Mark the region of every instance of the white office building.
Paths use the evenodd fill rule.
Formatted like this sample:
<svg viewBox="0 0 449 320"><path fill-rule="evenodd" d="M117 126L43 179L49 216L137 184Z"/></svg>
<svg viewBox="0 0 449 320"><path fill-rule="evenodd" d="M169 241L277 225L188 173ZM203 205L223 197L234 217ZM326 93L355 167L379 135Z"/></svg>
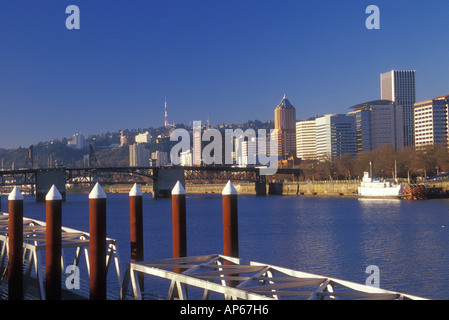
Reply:
<svg viewBox="0 0 449 320"><path fill-rule="evenodd" d="M192 158L192 153L190 149L189 150L182 152L180 152L180 165L183 166L192 166L193 163Z"/></svg>
<svg viewBox="0 0 449 320"><path fill-rule="evenodd" d="M297 158L304 160L311 160L316 159L317 155L316 150L316 123L315 119L311 120L299 121L296 124L296 152Z"/></svg>
<svg viewBox="0 0 449 320"><path fill-rule="evenodd" d="M255 137L251 137L246 140L242 139L238 139L238 141L241 145L241 155L239 158L239 162L237 163L241 166L253 166L257 164L257 141Z"/></svg>
<svg viewBox="0 0 449 320"><path fill-rule="evenodd" d="M434 144L444 144L448 142L448 113L449 95L447 95L424 101L415 103L414 108L415 130L415 145L417 148Z"/></svg>
<svg viewBox="0 0 449 320"><path fill-rule="evenodd" d="M151 141L151 136L149 132L148 131L146 132L140 133L135 136L135 143L144 143L149 144Z"/></svg>
<svg viewBox="0 0 449 320"><path fill-rule="evenodd" d="M401 71L395 70L391 70L391 71L381 74L380 78L381 80L381 99L393 101L403 107L403 119L404 123L403 127L404 135L404 146L413 146L415 137L414 132L414 105L416 101L415 76L416 71L412 70Z"/></svg>

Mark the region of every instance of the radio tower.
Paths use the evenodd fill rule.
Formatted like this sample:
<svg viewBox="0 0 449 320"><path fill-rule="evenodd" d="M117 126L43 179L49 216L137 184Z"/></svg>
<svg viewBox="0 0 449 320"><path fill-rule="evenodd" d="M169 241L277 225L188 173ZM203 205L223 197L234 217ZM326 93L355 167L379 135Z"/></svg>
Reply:
<svg viewBox="0 0 449 320"><path fill-rule="evenodd" d="M165 123L164 121L165 128L168 128L168 120L167 107L166 96L165 98Z"/></svg>

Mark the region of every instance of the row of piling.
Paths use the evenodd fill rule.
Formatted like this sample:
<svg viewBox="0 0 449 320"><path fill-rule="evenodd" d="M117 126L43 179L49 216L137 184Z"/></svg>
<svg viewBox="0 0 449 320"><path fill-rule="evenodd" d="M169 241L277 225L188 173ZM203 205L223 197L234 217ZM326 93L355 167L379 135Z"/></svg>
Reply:
<svg viewBox="0 0 449 320"><path fill-rule="evenodd" d="M106 300L106 279L107 273L106 262L106 195L101 186L97 183L89 194L89 290L91 300ZM56 187L52 186L46 196L46 300L60 300L62 291L61 284L61 263L62 197ZM8 296L10 300L23 300L23 197L19 189L15 187L8 197L8 208L9 212L8 225ZM230 180L222 191L223 221L223 254L238 258L238 227L237 192ZM173 258L187 257L186 207L186 192L179 180L172 190L172 216ZM144 261L143 216L143 195L136 183L129 193L130 215L130 228L131 262ZM140 275L139 283L143 290L143 275ZM175 269L174 272L181 273L182 269Z"/></svg>

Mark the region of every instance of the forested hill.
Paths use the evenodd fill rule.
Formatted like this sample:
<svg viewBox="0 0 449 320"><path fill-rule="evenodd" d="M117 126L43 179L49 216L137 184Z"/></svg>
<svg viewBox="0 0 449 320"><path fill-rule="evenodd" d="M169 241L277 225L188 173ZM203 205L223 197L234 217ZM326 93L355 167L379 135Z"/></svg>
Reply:
<svg viewBox="0 0 449 320"><path fill-rule="evenodd" d="M31 147L33 150L33 161L34 167L53 167L57 166L74 167L78 167L87 166L87 159L89 152L89 145L92 145L99 166L125 166L129 165L129 145L120 146L120 140L121 130L126 135L134 136L139 133L148 131L152 137L151 143L147 145L151 152L160 151L164 151L169 152L172 144L169 140L169 129L163 127L155 128L150 127L142 129L120 130L115 132L109 132L85 137L85 147L80 150L73 148L68 145L69 138L58 139L47 142L39 142L38 144L28 147L22 147L14 149L2 149L0 145L0 169L23 168L27 168L31 167L29 153ZM247 128L262 129L270 129L274 127L272 122L262 122L258 120L254 120L241 124L220 125L214 127L219 129L228 128L241 128L245 131ZM189 127L183 124L177 124L175 128L184 128L191 131Z"/></svg>

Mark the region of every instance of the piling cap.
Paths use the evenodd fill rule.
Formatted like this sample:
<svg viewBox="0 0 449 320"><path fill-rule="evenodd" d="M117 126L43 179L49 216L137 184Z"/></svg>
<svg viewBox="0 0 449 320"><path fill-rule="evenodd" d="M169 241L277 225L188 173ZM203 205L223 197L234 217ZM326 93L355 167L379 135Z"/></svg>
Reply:
<svg viewBox="0 0 449 320"><path fill-rule="evenodd" d="M177 181L177 182L173 189L172 190L172 195L177 195L186 194L186 193L184 188L180 182L181 181Z"/></svg>
<svg viewBox="0 0 449 320"><path fill-rule="evenodd" d="M92 190L89 195L89 199L95 199L106 198L106 194L105 193L98 182L97 182Z"/></svg>
<svg viewBox="0 0 449 320"><path fill-rule="evenodd" d="M138 183L135 183L129 193L129 196L142 196L143 194L141 190L137 184Z"/></svg>
<svg viewBox="0 0 449 320"><path fill-rule="evenodd" d="M229 180L222 192L222 195L237 195L238 193L231 181Z"/></svg>
<svg viewBox="0 0 449 320"><path fill-rule="evenodd" d="M48 201L55 200L62 200L62 197L60 193L54 184L49 191L46 196L46 200L50 200Z"/></svg>
<svg viewBox="0 0 449 320"><path fill-rule="evenodd" d="M16 186L15 186L10 194L9 193L8 200L23 200L23 196L18 187Z"/></svg>

